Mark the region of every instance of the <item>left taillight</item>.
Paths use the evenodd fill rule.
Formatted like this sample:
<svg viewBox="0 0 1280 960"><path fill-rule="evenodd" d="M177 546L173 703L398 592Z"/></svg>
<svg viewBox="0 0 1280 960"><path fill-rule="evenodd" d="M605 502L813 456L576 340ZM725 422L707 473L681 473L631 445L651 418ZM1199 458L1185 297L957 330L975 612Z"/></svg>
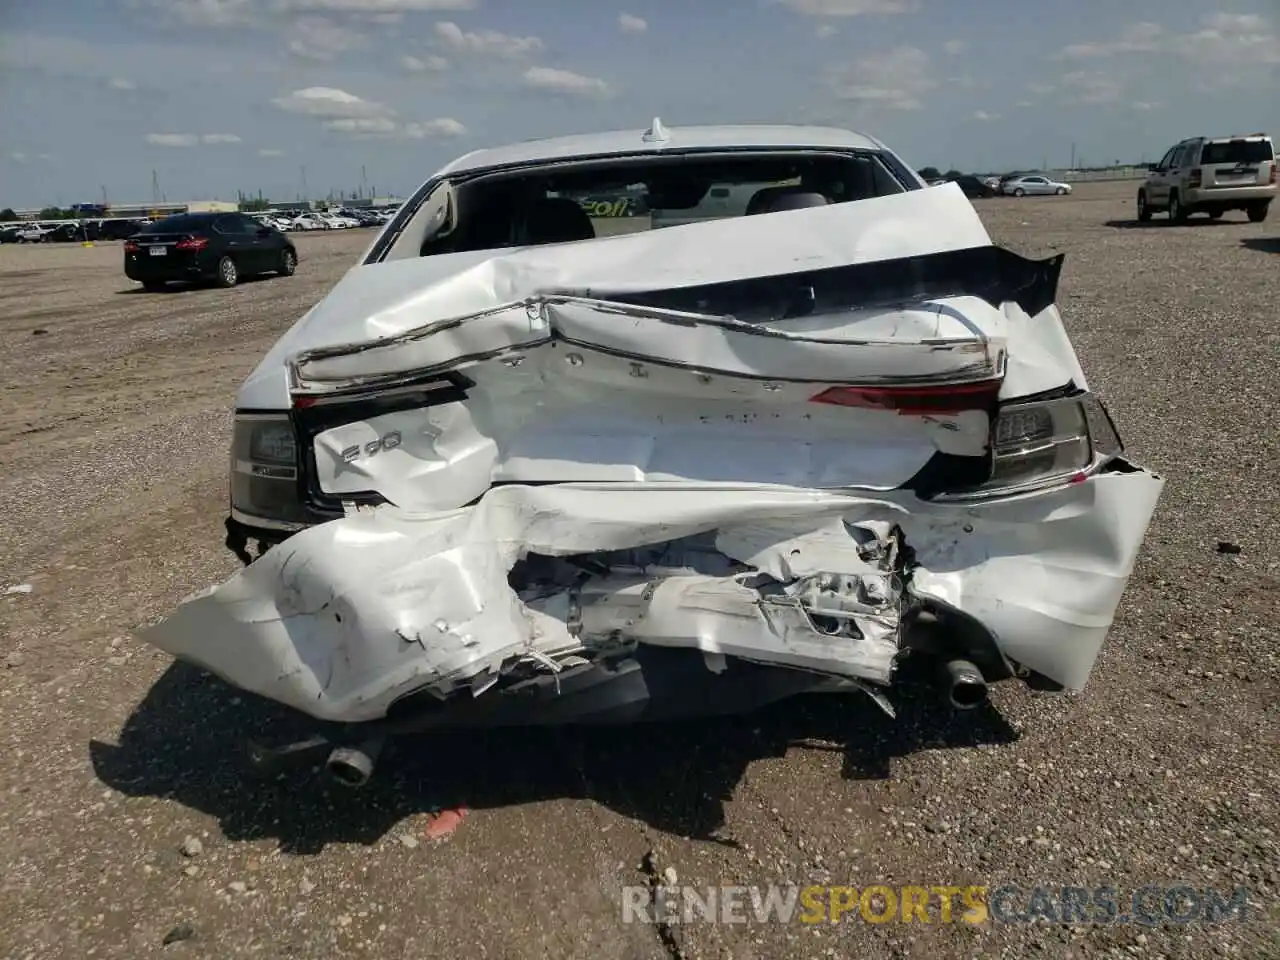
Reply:
<svg viewBox="0 0 1280 960"><path fill-rule="evenodd" d="M1202 183L1202 170L1198 166L1189 170L1189 180L1188 185L1193 188L1201 187Z"/></svg>
<svg viewBox="0 0 1280 960"><path fill-rule="evenodd" d="M132 240L126 240L123 247L126 253L137 253L139 249L139 246L137 242Z"/></svg>
<svg viewBox="0 0 1280 960"><path fill-rule="evenodd" d="M207 238L201 237L187 237L175 243L175 249L185 251L199 251L207 247L209 242Z"/></svg>
<svg viewBox="0 0 1280 960"><path fill-rule="evenodd" d="M241 413L236 416L232 440L230 496L232 508L245 517L286 525L307 523L308 519L300 493L298 447L293 424L289 414Z"/></svg>

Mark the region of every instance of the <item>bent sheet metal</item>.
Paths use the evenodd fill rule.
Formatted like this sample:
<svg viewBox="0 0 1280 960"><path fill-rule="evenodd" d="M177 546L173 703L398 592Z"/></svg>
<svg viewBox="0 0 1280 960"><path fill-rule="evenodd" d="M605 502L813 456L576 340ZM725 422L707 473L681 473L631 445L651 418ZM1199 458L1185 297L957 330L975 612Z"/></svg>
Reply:
<svg viewBox="0 0 1280 960"><path fill-rule="evenodd" d="M286 339L288 382L255 373L243 394L286 388L312 480L326 497L380 502L293 535L221 586L190 599L145 639L241 686L325 720L376 721L410 697L449 702L489 699L528 682L606 671L643 650L689 650L710 675L742 662L793 672L803 688L885 688L913 643L913 624L927 611L972 638L976 624L990 669L1034 673L1062 686L1083 687L1112 620L1163 483L1090 434L1088 388L1052 302L1061 261L1030 262L993 246L959 190L937 188L893 197L581 243L384 263L356 269ZM1001 453L1009 425L1048 430L1043 446ZM1056 391L1051 408L1010 401Z"/></svg>

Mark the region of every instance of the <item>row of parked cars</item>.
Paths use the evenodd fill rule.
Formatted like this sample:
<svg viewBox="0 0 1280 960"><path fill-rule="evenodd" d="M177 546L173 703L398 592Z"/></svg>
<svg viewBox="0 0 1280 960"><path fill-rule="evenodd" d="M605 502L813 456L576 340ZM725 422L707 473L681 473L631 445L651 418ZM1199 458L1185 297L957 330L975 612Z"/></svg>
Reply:
<svg viewBox="0 0 1280 960"><path fill-rule="evenodd" d="M282 232L346 229L365 227L379 227L387 223L395 214L395 208L384 209L356 210L345 209L334 212L306 212L298 214L284 211L269 211L252 215L257 221Z"/></svg>
<svg viewBox="0 0 1280 960"><path fill-rule="evenodd" d="M999 177L980 177L969 175L929 180L928 185L933 186L955 182L970 199L1000 196L1021 197L1031 195L1069 195L1072 191L1071 185L1036 173L1012 173Z"/></svg>
<svg viewBox="0 0 1280 960"><path fill-rule="evenodd" d="M104 240L123 240L135 234L153 221L144 219L103 219L76 221L43 221L0 224L0 243L78 242Z"/></svg>

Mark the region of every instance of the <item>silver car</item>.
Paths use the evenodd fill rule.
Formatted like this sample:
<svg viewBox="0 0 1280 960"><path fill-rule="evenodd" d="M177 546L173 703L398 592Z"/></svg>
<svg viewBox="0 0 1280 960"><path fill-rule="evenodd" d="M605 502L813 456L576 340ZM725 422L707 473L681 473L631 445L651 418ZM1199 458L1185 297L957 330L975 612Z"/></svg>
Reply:
<svg viewBox="0 0 1280 960"><path fill-rule="evenodd" d="M1019 197L1027 195L1068 195L1073 191L1069 184L1053 181L1043 175L1028 175L1004 181L1001 188L1004 194Z"/></svg>

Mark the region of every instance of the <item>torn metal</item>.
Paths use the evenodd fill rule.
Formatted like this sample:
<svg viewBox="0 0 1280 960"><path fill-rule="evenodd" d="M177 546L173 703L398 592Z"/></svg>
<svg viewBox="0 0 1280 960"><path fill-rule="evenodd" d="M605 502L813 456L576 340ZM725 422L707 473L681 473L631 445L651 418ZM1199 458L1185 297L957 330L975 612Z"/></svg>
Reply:
<svg viewBox="0 0 1280 960"><path fill-rule="evenodd" d="M1104 410L1090 394L1053 302L1061 260L1029 261L993 246L959 189L938 188L886 198L532 249L441 256L358 267L276 347L242 391L241 408L293 404L292 420L313 494L346 504L346 515L295 533L224 584L189 600L145 639L238 685L324 720L359 723L401 718L493 717L519 723L646 717L641 703L664 702L667 715L749 705L803 690L867 690L882 703L904 657L917 653L967 665L950 671L960 684L1017 675L1075 689L1085 684L1118 604L1164 481L1125 461ZM713 677L738 685L732 694L697 685Z"/></svg>

